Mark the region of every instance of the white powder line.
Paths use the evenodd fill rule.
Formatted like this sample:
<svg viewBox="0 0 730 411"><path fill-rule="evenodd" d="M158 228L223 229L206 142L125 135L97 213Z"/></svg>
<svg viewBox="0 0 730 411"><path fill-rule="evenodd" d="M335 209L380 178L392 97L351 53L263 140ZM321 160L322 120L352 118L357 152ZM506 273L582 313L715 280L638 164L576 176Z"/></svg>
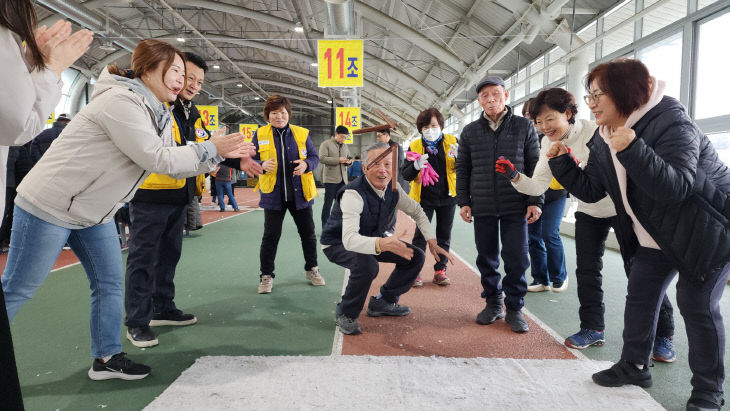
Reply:
<svg viewBox="0 0 730 411"><path fill-rule="evenodd" d="M342 355L342 350L344 334L340 330L335 324L335 333L332 348L331 356L338 356ZM344 293L349 279L350 271L349 269L345 269L344 272L345 273L342 287L340 295L343 295Z"/></svg>

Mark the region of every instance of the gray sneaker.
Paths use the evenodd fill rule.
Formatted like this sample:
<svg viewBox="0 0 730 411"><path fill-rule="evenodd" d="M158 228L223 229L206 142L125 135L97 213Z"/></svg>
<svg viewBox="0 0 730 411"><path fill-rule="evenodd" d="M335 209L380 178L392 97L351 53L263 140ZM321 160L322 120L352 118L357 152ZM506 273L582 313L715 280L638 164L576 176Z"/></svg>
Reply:
<svg viewBox="0 0 730 411"><path fill-rule="evenodd" d="M343 334L354 335L361 334L362 332L361 328L357 319L353 319L348 317L344 314L335 314L335 320L338 327Z"/></svg>
<svg viewBox="0 0 730 411"><path fill-rule="evenodd" d="M372 317L387 316L405 316L410 314L410 308L407 306L402 306L396 303L389 303L383 299L378 299L371 296L367 311L367 315Z"/></svg>
<svg viewBox="0 0 730 411"><path fill-rule="evenodd" d="M524 333L529 331L528 325L521 312L521 310L513 310L507 309L505 320L510 326L512 331L518 333Z"/></svg>

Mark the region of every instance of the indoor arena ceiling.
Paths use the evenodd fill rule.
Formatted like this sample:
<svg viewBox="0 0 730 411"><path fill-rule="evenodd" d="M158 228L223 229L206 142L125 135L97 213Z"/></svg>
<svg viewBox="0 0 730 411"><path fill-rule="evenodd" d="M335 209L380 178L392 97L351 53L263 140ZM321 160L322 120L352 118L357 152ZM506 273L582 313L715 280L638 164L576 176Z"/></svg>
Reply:
<svg viewBox="0 0 730 411"><path fill-rule="evenodd" d="M317 39L323 39L332 19L342 18L338 9L345 0L256 0L252 1L170 0L36 0L40 24L48 24L62 16L80 26L92 29L97 34L91 49L74 67L90 77L96 76L105 65L114 62L128 66L131 51L140 39L153 38L164 39L186 51L192 51L205 57L211 68L206 77L206 85L198 103L220 104L222 121L230 123L261 121L262 102L270 93L289 96L297 108L315 114L329 115L330 99L341 105L340 89L317 87ZM352 25L357 37L364 39L364 83L359 99L365 125L380 123L374 108L379 108L411 132L417 113L431 106L440 107L445 113L461 108L476 97L472 86L487 73L507 77L556 45L593 20L601 13L621 2L613 0L351 0L354 4L355 19L333 23Z"/></svg>

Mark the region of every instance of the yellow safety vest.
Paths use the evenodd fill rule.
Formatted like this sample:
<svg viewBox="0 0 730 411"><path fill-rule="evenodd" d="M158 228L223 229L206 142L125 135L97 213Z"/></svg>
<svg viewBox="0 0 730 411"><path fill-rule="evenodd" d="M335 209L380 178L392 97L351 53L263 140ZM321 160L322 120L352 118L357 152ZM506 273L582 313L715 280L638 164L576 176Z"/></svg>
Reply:
<svg viewBox="0 0 730 411"><path fill-rule="evenodd" d="M155 190L172 189L179 189L185 186L186 179L175 179L167 175L152 173L140 186L141 189ZM196 142L201 142L208 139L208 134L204 127L200 118L198 118L195 124L196 136ZM201 195L205 190L205 174L196 176L196 186L195 195ZM172 129L172 134L175 141L181 145L182 139L177 121L173 114Z"/></svg>
<svg viewBox="0 0 730 411"><path fill-rule="evenodd" d="M455 184L456 180L455 165L456 153L453 153L450 146L457 143L456 137L445 133L442 141L446 162L446 171L449 194L452 198L456 196ZM418 174L410 183L410 190L409 197L420 203L421 193L422 186L420 182L420 170ZM421 137L413 141L410 146L409 150L422 155L425 151Z"/></svg>
<svg viewBox="0 0 730 411"><path fill-rule="evenodd" d="M269 124L256 130L257 136L259 158L262 162L271 159L278 160L275 144L273 138L273 127ZM309 133L308 129L292 125L289 126L292 132L297 145L299 155L299 159L304 160L307 158L307 152L306 143ZM309 201L318 195L312 170L301 175L302 188L305 200ZM261 174L256 188L263 193L271 193L276 185L277 175L277 168L275 170Z"/></svg>

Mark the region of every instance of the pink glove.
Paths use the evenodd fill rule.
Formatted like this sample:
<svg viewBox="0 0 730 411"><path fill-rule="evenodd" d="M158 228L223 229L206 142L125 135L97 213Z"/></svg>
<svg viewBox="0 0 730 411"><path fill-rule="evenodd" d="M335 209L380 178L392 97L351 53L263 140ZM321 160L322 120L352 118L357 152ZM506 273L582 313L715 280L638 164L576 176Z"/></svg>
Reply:
<svg viewBox="0 0 730 411"><path fill-rule="evenodd" d="M407 151L406 154L406 159L410 161L416 161L421 155L415 152L409 151Z"/></svg>
<svg viewBox="0 0 730 411"><path fill-rule="evenodd" d="M439 181L439 177L435 170L427 163L420 171L420 181L423 186L433 185Z"/></svg>

